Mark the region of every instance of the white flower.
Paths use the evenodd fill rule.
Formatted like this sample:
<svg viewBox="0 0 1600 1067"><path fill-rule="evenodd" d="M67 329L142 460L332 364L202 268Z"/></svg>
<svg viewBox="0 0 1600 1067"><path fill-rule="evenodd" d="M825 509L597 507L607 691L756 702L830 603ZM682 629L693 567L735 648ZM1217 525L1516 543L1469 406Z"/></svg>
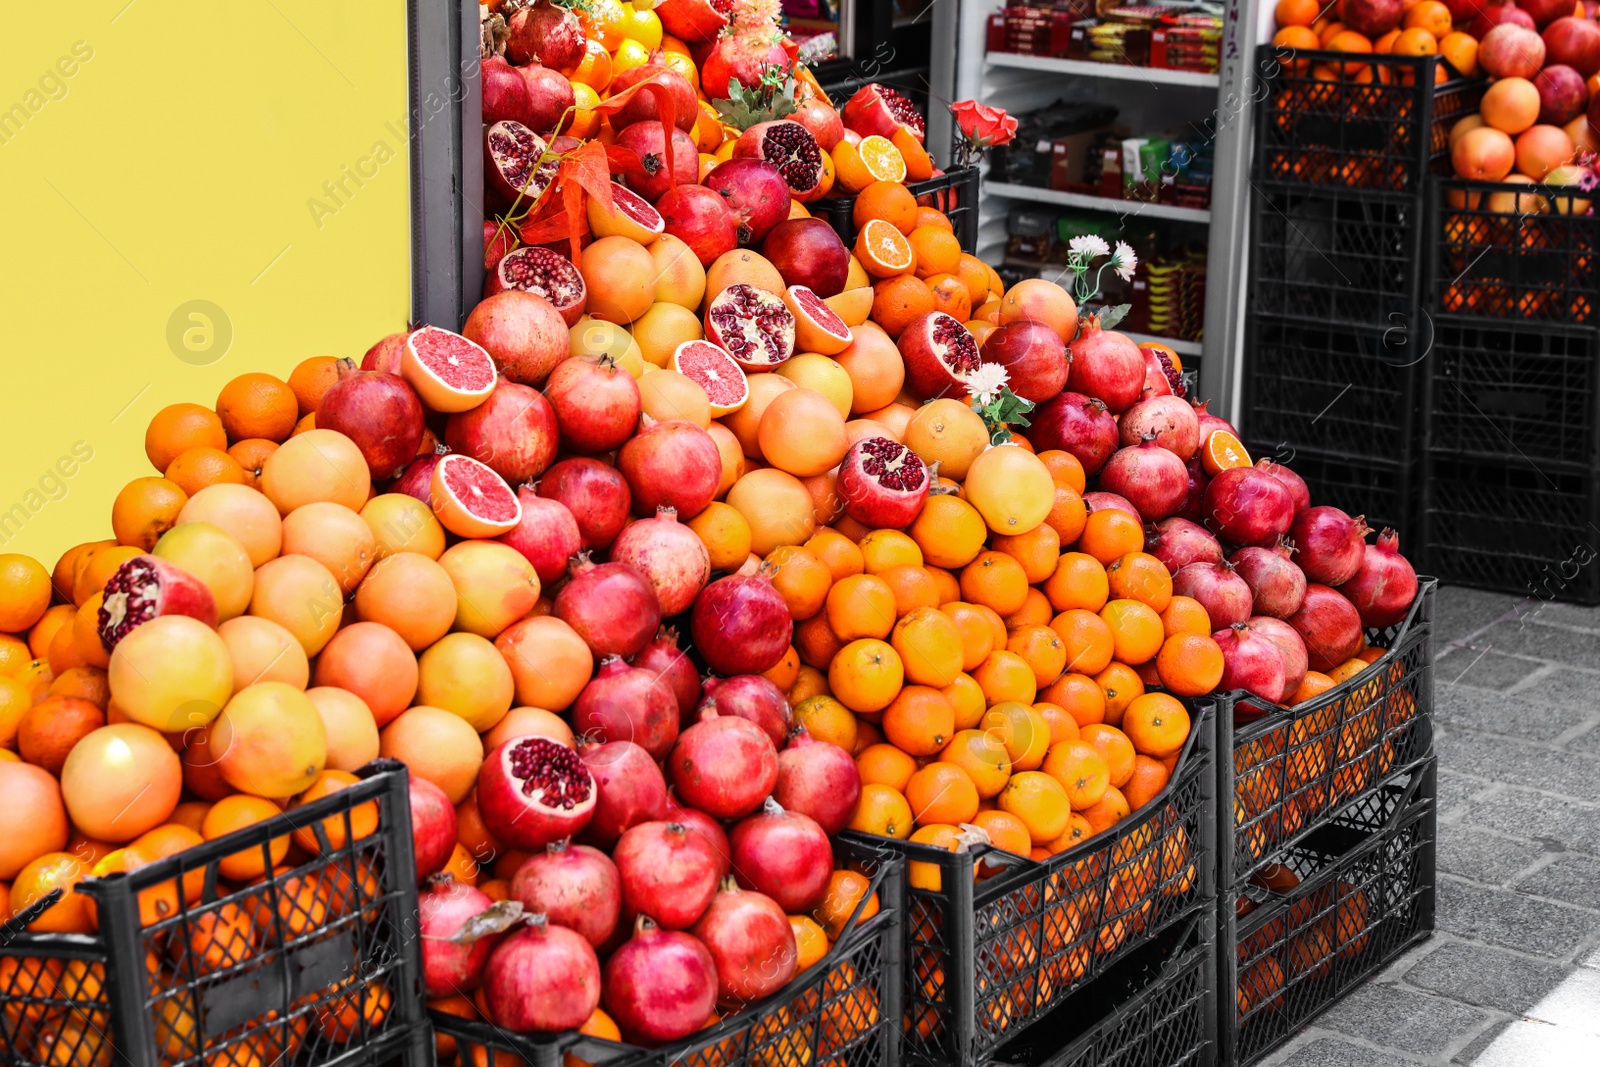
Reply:
<svg viewBox="0 0 1600 1067"><path fill-rule="evenodd" d="M1135 252L1129 245L1122 241L1118 241L1109 264L1115 272L1119 276L1125 281L1131 281L1138 262Z"/></svg>
<svg viewBox="0 0 1600 1067"><path fill-rule="evenodd" d="M997 398L1000 392L1008 383L1009 377L1007 369L1003 365L992 363L981 363L978 367L966 374L963 379L970 395L980 405L990 404Z"/></svg>
<svg viewBox="0 0 1600 1067"><path fill-rule="evenodd" d="M1071 238L1068 243L1070 252L1079 255L1091 260L1097 257L1109 254L1110 248L1102 237L1091 234L1085 234Z"/></svg>

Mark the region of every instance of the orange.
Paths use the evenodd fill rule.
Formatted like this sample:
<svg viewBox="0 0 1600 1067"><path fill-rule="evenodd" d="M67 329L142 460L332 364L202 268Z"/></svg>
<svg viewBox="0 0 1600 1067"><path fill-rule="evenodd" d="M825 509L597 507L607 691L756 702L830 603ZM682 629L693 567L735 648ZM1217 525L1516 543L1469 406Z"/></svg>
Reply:
<svg viewBox="0 0 1600 1067"><path fill-rule="evenodd" d="M970 821L988 834L990 844L999 849L1026 857L1031 850L1032 840L1027 826L1018 816L1006 811L994 809L980 812ZM997 867L991 869L1004 869Z"/></svg>
<svg viewBox="0 0 1600 1067"><path fill-rule="evenodd" d="M1330 20L1320 19L1311 27L1317 34L1321 45L1325 48L1337 35L1345 30L1343 22L1337 19Z"/></svg>
<svg viewBox="0 0 1600 1067"><path fill-rule="evenodd" d="M860 832L906 840L912 833L913 817L909 803L899 791L883 783L868 783L863 786L856 810L847 827Z"/></svg>
<svg viewBox="0 0 1600 1067"><path fill-rule="evenodd" d="M1183 705L1175 698L1160 692L1141 695L1128 705L1123 718L1123 731L1136 750L1158 760L1172 756L1180 752L1188 738L1191 726L1190 717Z"/></svg>
<svg viewBox="0 0 1600 1067"><path fill-rule="evenodd" d="M302 413L298 395L290 385L269 373L251 372L236 377L227 383L218 395L216 412L231 441L257 437L280 443L289 437Z"/></svg>
<svg viewBox="0 0 1600 1067"><path fill-rule="evenodd" d="M939 585L925 567L913 564L901 564L879 571L877 576L889 586L895 597L895 610L897 619L918 608L936 609L939 603Z"/></svg>
<svg viewBox="0 0 1600 1067"><path fill-rule="evenodd" d="M737 570L751 554L752 532L748 522L737 509L721 501L714 501L686 524L706 546L712 570Z"/></svg>
<svg viewBox="0 0 1600 1067"><path fill-rule="evenodd" d="M1098 614L1112 631L1115 659L1130 665L1143 664L1154 658L1160 650L1165 634L1159 615L1148 606L1135 600L1117 599L1108 602Z"/></svg>
<svg viewBox="0 0 1600 1067"><path fill-rule="evenodd" d="M1167 637L1155 661L1157 674L1166 689L1183 696L1202 696L1214 690L1221 679L1225 667L1220 647L1209 637L1191 633L1180 633Z"/></svg>
<svg viewBox="0 0 1600 1067"><path fill-rule="evenodd" d="M907 176L904 158L891 141L878 135L868 135L854 149L866 171L876 180L904 182Z"/></svg>
<svg viewBox="0 0 1600 1067"><path fill-rule="evenodd" d="M1031 705L1007 701L994 705L983 718L982 725L985 731L998 739L1005 747L1014 771L1036 770L1042 763L1050 742L1050 729L1043 716Z"/></svg>
<svg viewBox="0 0 1600 1067"><path fill-rule="evenodd" d="M873 284L874 295L870 320L879 324L891 338L898 338L910 323L935 310L935 301L927 282L907 274L878 281Z"/></svg>
<svg viewBox="0 0 1600 1067"><path fill-rule="evenodd" d="M829 696L825 674L821 670L802 661L796 672L796 680L786 694L791 706L797 706L813 696ZM854 746L842 746L852 750Z"/></svg>
<svg viewBox="0 0 1600 1067"><path fill-rule="evenodd" d="M1160 614L1164 630L1168 637L1181 633L1203 636L1209 636L1213 631L1209 616L1204 607L1198 601L1186 596L1173 596L1168 605Z"/></svg>
<svg viewBox="0 0 1600 1067"><path fill-rule="evenodd" d="M925 279L934 298L936 310L950 315L963 323L970 317L971 311L970 297L966 287L956 275L948 273L929 274Z"/></svg>
<svg viewBox="0 0 1600 1067"><path fill-rule="evenodd" d="M14 553L0 554L0 630L10 633L19 633L32 627L44 616L52 598L51 576L40 563L28 556Z"/></svg>
<svg viewBox="0 0 1600 1067"><path fill-rule="evenodd" d="M828 625L839 639L846 642L863 637L883 638L890 635L897 617L895 595L888 583L876 575L860 574L847 577L833 584L826 595L825 606Z"/></svg>
<svg viewBox="0 0 1600 1067"><path fill-rule="evenodd" d="M914 259L914 269L918 277L926 279L936 275L951 274L958 266L961 253L960 243L953 233L943 228L923 226L913 229L907 237ZM961 316L963 322L966 316Z"/></svg>
<svg viewBox="0 0 1600 1067"><path fill-rule="evenodd" d="M868 221L881 220L890 223L903 234L909 234L917 225L919 209L914 195L902 183L891 181L874 181L858 193L853 208L853 220L858 228L864 227Z"/></svg>
<svg viewBox="0 0 1600 1067"><path fill-rule="evenodd" d="M1426 29L1416 28L1409 28L1400 32L1392 44L1391 53L1398 56L1424 56L1438 54L1438 43L1436 37Z"/></svg>
<svg viewBox="0 0 1600 1067"><path fill-rule="evenodd" d="M1081 811L1081 815L1089 824L1094 834L1100 833L1110 828L1127 816L1130 812L1130 805L1118 788L1109 786L1099 802Z"/></svg>
<svg viewBox="0 0 1600 1067"><path fill-rule="evenodd" d="M1085 552L1064 552L1058 559L1056 568L1044 584L1043 589L1053 608L1060 612L1078 608L1097 613L1105 604L1109 596L1109 581L1102 563Z"/></svg>
<svg viewBox="0 0 1600 1067"><path fill-rule="evenodd" d="M978 725L987 707L987 698L976 680L966 673L961 673L951 685L944 687L941 691L950 701L955 711L955 725L957 730L972 728Z"/></svg>
<svg viewBox="0 0 1600 1067"><path fill-rule="evenodd" d="M891 645L900 654L908 681L939 688L953 684L962 673L964 662L963 638L952 618L934 607L918 606L912 609L897 622L890 636Z"/></svg>
<svg viewBox="0 0 1600 1067"><path fill-rule="evenodd" d="M1058 854L1075 847L1094 835L1094 829L1082 815L1075 811L1069 817L1068 827L1061 836L1050 843L1047 847L1050 854Z"/></svg>
<svg viewBox="0 0 1600 1067"><path fill-rule="evenodd" d="M202 822L200 832L208 841L277 816L282 813L276 804L262 798L239 794L222 798L210 808ZM252 847L225 857L219 862L219 869L225 877L238 881L249 881L262 877L269 868L282 862L288 851L290 839L285 836L270 840L264 856L262 846Z"/></svg>
<svg viewBox="0 0 1600 1067"><path fill-rule="evenodd" d="M864 571L864 559L860 548L847 537L830 528L824 527L816 532L803 546L828 568L835 582Z"/></svg>
<svg viewBox="0 0 1600 1067"><path fill-rule="evenodd" d="M33 656L25 640L8 634L0 634L0 677L11 678L27 668L33 660Z"/></svg>
<svg viewBox="0 0 1600 1067"><path fill-rule="evenodd" d="M933 580L938 597L937 602L938 606L959 601L961 597L959 582L956 576L949 571L941 567L926 564L924 568Z"/></svg>
<svg viewBox="0 0 1600 1067"><path fill-rule="evenodd" d="M913 775L906 787L905 794L912 811L914 820L919 824L932 823L958 824L968 822L978 813L979 795L973 780L964 769L952 763L936 761L928 764Z"/></svg>
<svg viewBox="0 0 1600 1067"><path fill-rule="evenodd" d="M1038 589L1030 587L1027 591L1023 606L1015 612L1005 617L1005 624L1008 631L1025 626L1047 626L1054 613L1046 597Z"/></svg>
<svg viewBox="0 0 1600 1067"><path fill-rule="evenodd" d="M75 884L91 875L90 866L76 855L59 851L46 853L32 860L18 872L10 887L8 907L12 914L22 911L56 889L60 889L63 895L56 903L47 908L27 926L28 930L39 933L94 933L96 926L89 897L74 890Z"/></svg>
<svg viewBox="0 0 1600 1067"><path fill-rule="evenodd" d="M1058 481L1055 485L1054 498L1050 511L1046 515L1045 521L1056 533L1061 544L1073 544L1080 538L1087 519L1087 510L1078 491Z"/></svg>
<svg viewBox="0 0 1600 1067"><path fill-rule="evenodd" d="M1361 659L1353 658L1342 663L1327 673L1331 680L1336 684L1343 682L1365 670L1370 664Z"/></svg>
<svg viewBox="0 0 1600 1067"><path fill-rule="evenodd" d="M1049 744L1054 745L1065 741L1080 739L1080 727L1074 715L1062 705L1044 700L1039 700L1033 705L1044 720L1049 731ZM1099 695L1098 686L1093 686L1092 679L1083 679Z"/></svg>
<svg viewBox="0 0 1600 1067"><path fill-rule="evenodd" d="M981 516L973 506L956 495L929 496L921 512L908 529L909 534L920 548L926 561L935 566L957 568L966 566L981 552L988 532Z"/></svg>
<svg viewBox="0 0 1600 1067"><path fill-rule="evenodd" d="M889 743L877 743L869 746L855 757L857 765L863 784L877 783L889 786L902 793L917 768L917 760Z"/></svg>
<svg viewBox="0 0 1600 1067"><path fill-rule="evenodd" d="M1278 48L1299 51L1320 50L1321 43L1316 34L1308 27L1290 26L1278 30L1272 38L1272 44Z"/></svg>
<svg viewBox="0 0 1600 1067"><path fill-rule="evenodd" d="M1039 457L1051 474L1054 481L1059 485L1063 485L1080 494L1086 490L1086 476L1081 463L1072 453L1057 449L1038 453Z"/></svg>
<svg viewBox="0 0 1600 1067"><path fill-rule="evenodd" d="M917 829L910 837L911 842L955 852L961 850L967 838L959 828L951 824L930 823ZM943 871L939 864L927 861L911 861L907 869L907 882L912 888L933 892L941 892Z"/></svg>
<svg viewBox="0 0 1600 1067"><path fill-rule="evenodd" d="M1330 51L1335 51L1360 54L1370 54L1373 50L1372 43L1364 35L1352 30L1342 30L1330 37L1325 43L1325 48ZM1346 77L1352 77L1362 74L1371 75L1365 62L1350 62L1342 64L1343 71Z"/></svg>
<svg viewBox="0 0 1600 1067"><path fill-rule="evenodd" d="M1026 600L1029 584L1026 572L1017 560L1002 551L983 551L961 571L960 580L963 599L967 602L989 607L1002 616L1010 615L1022 607Z"/></svg>
<svg viewBox="0 0 1600 1067"><path fill-rule="evenodd" d="M178 403L163 408L153 417L147 428L144 445L147 458L158 471L165 471L179 454L193 447L209 447L224 451L228 445L228 438L221 420L214 411L193 403Z"/></svg>
<svg viewBox="0 0 1600 1067"><path fill-rule="evenodd" d="M841 936L870 888L870 879L857 871L837 870L832 873L822 901L813 911L812 918L823 927L829 940L835 940ZM875 893L862 907L856 922L864 922L879 913L880 905Z"/></svg>
<svg viewBox="0 0 1600 1067"><path fill-rule="evenodd" d="M1126 734L1117 727L1104 724L1095 724L1081 728L1081 740L1093 746L1101 755L1107 766L1109 783L1119 788L1131 778L1134 768L1135 748Z"/></svg>
<svg viewBox="0 0 1600 1067"><path fill-rule="evenodd" d="M887 278L901 275L913 270L917 262L914 249L907 236L899 231L892 222L875 219L867 222L859 231L854 247L855 256L870 275L879 278Z"/></svg>
<svg viewBox="0 0 1600 1067"><path fill-rule="evenodd" d="M820 671L826 669L833 658L844 644L834 633L824 615L818 615L795 626L793 642L802 663Z"/></svg>
<svg viewBox="0 0 1600 1067"><path fill-rule="evenodd" d="M1096 675L1109 665L1114 654L1115 640L1111 628L1101 616L1086 609L1074 608L1063 612L1053 619L1050 625L1062 641L1065 654L1064 670L1084 675Z"/></svg>
<svg viewBox="0 0 1600 1067"><path fill-rule="evenodd" d="M796 973L803 971L821 961L830 947L827 934L819 924L809 916L790 915L789 920L795 939L797 948Z"/></svg>
<svg viewBox="0 0 1600 1067"><path fill-rule="evenodd" d="M1214 476L1223 470L1252 465L1252 460L1242 444L1236 436L1226 429L1220 429L1212 432L1202 445L1201 452L1202 465L1208 475Z"/></svg>
<svg viewBox="0 0 1600 1067"><path fill-rule="evenodd" d="M974 785L979 797L986 800L997 795L1011 776L1012 766L1009 753L1001 738L990 730L964 729L957 732L939 755L939 761L959 767Z"/></svg>
<svg viewBox="0 0 1600 1067"><path fill-rule="evenodd" d="M851 641L835 655L828 669L829 686L836 698L848 708L856 713L869 713L887 709L900 692L904 677L902 660L893 648L882 640L864 638Z"/></svg>
<svg viewBox="0 0 1600 1067"><path fill-rule="evenodd" d="M1440 55L1463 76L1472 76L1478 72L1478 41L1468 32L1450 32L1440 37L1438 50Z"/></svg>
<svg viewBox="0 0 1600 1067"><path fill-rule="evenodd" d="M906 168L906 180L916 182L924 181L933 177L934 171L933 160L923 145L907 128L901 127L896 129L891 136L891 143L901 155Z"/></svg>
<svg viewBox="0 0 1600 1067"><path fill-rule="evenodd" d="M1403 28L1423 30L1436 38L1441 38L1452 32L1453 20L1450 8L1439 0L1420 0L1405 11L1402 21Z"/></svg>
<svg viewBox="0 0 1600 1067"><path fill-rule="evenodd" d="M993 648L998 649L1003 648L1008 639L1009 630L1003 618L991 608L985 605L974 605L975 609L989 622L993 639Z"/></svg>
<svg viewBox="0 0 1600 1067"><path fill-rule="evenodd" d="M1129 702L1144 693L1144 685L1138 673L1125 663L1114 661L1105 669L1094 676L1106 697L1105 722L1114 725L1120 724L1124 710Z"/></svg>
<svg viewBox="0 0 1600 1067"><path fill-rule="evenodd" d="M984 662L994 647L995 634L984 611L975 606L962 601L940 605L939 610L950 618L955 625L962 642L963 652L962 670L971 671Z"/></svg>
<svg viewBox="0 0 1600 1067"><path fill-rule="evenodd" d="M1295 692L1284 703L1293 706L1310 700L1334 687L1337 683L1327 674L1320 672L1308 670Z"/></svg>
<svg viewBox="0 0 1600 1067"><path fill-rule="evenodd" d="M1274 10L1276 24L1280 27L1310 27L1321 14L1322 5L1316 0L1278 0Z"/></svg>
<svg viewBox="0 0 1600 1067"><path fill-rule="evenodd" d="M1110 770L1100 750L1086 740L1077 740L1051 746L1041 767L1042 771L1056 780L1064 789L1074 811L1083 811L1100 800L1109 786Z"/></svg>
<svg viewBox="0 0 1600 1067"><path fill-rule="evenodd" d="M1019 655L1002 649L992 652L973 673L974 678L982 689L990 705L1008 701L1031 704L1037 693L1032 669Z"/></svg>
<svg viewBox="0 0 1600 1067"><path fill-rule="evenodd" d="M969 308L979 307L989 295L989 281L988 272L984 264L973 255L963 252L958 258L957 266L952 273L966 286L969 298ZM940 213L932 212L930 216L936 216L946 228L951 225L948 219ZM918 225L938 225L938 222L919 220Z"/></svg>
<svg viewBox="0 0 1600 1067"><path fill-rule="evenodd" d="M1172 598L1172 578L1165 565L1152 555L1142 551L1127 553L1113 562L1106 568L1110 597L1138 601L1158 613L1166 610Z"/></svg>
<svg viewBox="0 0 1600 1067"><path fill-rule="evenodd" d="M1126 554L1142 550L1144 543L1143 529L1139 521L1120 509L1108 508L1091 512L1088 516L1078 542L1078 549L1105 565Z"/></svg>
<svg viewBox="0 0 1600 1067"><path fill-rule="evenodd" d="M248 479L243 466L229 453L224 450L202 446L189 449L177 456L164 472L164 477L191 497L207 486L218 484L245 484Z"/></svg>
<svg viewBox="0 0 1600 1067"><path fill-rule="evenodd" d="M1028 831L1032 843L1037 845L1045 844L1060 836L1067 826L1071 808L1067 792L1057 780L1048 774L1038 771L1026 771L1013 774L1007 785L996 798L997 806L1020 819Z"/></svg>
<svg viewBox="0 0 1600 1067"><path fill-rule="evenodd" d="M767 562L777 565L777 573L772 576L772 584L783 597L794 620L801 621L812 617L822 610L833 581L832 573L817 557L803 547L788 545L776 548L767 555Z"/></svg>
<svg viewBox="0 0 1600 1067"><path fill-rule="evenodd" d="M1036 687L1042 689L1054 682L1065 668L1067 660L1066 646L1056 632L1049 625L1029 624L1012 628L1006 649L1021 656L1033 671Z"/></svg>
<svg viewBox="0 0 1600 1067"><path fill-rule="evenodd" d="M1141 752L1135 755L1133 775L1120 789L1130 809L1139 810L1158 795L1170 779L1170 774L1161 762Z"/></svg>
<svg viewBox="0 0 1600 1067"><path fill-rule="evenodd" d="M71 628L76 619L76 611L72 605L60 604L46 609L28 632L28 646L35 660L46 659L51 644L62 628ZM92 589L86 589L83 600L87 601L93 592L99 592L105 581L116 568L101 577L95 574ZM122 548L116 548L97 554L117 560L117 566L138 553L134 550L119 559L114 553L129 552ZM20 673L17 677L20 682L26 680ZM46 679L43 684L47 686L52 679Z"/></svg>
<svg viewBox="0 0 1600 1067"><path fill-rule="evenodd" d="M954 734L954 708L939 690L919 685L906 685L884 709L881 727L888 741L913 756L930 756L942 749Z"/></svg>
<svg viewBox="0 0 1600 1067"><path fill-rule="evenodd" d="M805 728L814 739L826 741L850 752L856 742L857 723L853 715L838 700L827 694L818 694L803 698L793 706L793 720Z"/></svg>
<svg viewBox="0 0 1600 1067"><path fill-rule="evenodd" d="M279 447L278 443L262 438L247 438L234 443L228 450L228 454L236 460L244 470L246 475L245 484L253 488L257 487L262 470L266 461Z"/></svg>
<svg viewBox="0 0 1600 1067"><path fill-rule="evenodd" d="M876 574L890 567L904 565L922 565L924 561L921 550L910 536L898 530L875 530L863 537L859 543L866 574Z"/></svg>
<svg viewBox="0 0 1600 1067"><path fill-rule="evenodd" d="M991 541L991 547L1012 557L1022 566L1028 584L1042 583L1053 574L1059 559L1061 542L1056 532L1047 525L1041 525L1025 534L995 536Z"/></svg>
<svg viewBox="0 0 1600 1067"><path fill-rule="evenodd" d="M348 813L348 822L345 814L327 817L320 822L331 850L336 851L345 848L350 840L358 840L369 836L376 831L378 823L377 801L369 801L352 808ZM359 784L360 779L348 772L330 769L324 771L310 787L295 800L294 807L301 806ZM310 854L319 854L322 850L314 823L294 830L293 842Z"/></svg>

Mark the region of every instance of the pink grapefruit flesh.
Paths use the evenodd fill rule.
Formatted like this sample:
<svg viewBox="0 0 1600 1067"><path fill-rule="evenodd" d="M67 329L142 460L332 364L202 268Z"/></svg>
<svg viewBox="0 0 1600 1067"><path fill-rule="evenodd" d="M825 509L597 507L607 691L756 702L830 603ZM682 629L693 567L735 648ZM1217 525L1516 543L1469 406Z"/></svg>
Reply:
<svg viewBox="0 0 1600 1067"><path fill-rule="evenodd" d="M832 307L807 286L795 284L787 287L782 298L796 320L796 350L831 355L841 352L853 342L853 334L850 328Z"/></svg>
<svg viewBox="0 0 1600 1067"><path fill-rule="evenodd" d="M716 344L702 340L691 340L679 344L672 354L671 367L700 385L705 391L710 401L712 414L719 417L737 410L745 404L749 396L747 380L743 371L728 352Z"/></svg>
<svg viewBox="0 0 1600 1067"><path fill-rule="evenodd" d="M434 326L425 326L411 333L405 342L401 362L401 373L430 410L447 413L457 413L469 410L481 404L493 390L496 382L496 370L491 357L481 346L458 334Z"/></svg>
<svg viewBox="0 0 1600 1067"><path fill-rule="evenodd" d="M517 526L521 518L521 504L506 482L488 466L465 455L451 454L443 457L435 467L430 488L431 504L442 525L451 532L463 537L476 538L496 537Z"/></svg>

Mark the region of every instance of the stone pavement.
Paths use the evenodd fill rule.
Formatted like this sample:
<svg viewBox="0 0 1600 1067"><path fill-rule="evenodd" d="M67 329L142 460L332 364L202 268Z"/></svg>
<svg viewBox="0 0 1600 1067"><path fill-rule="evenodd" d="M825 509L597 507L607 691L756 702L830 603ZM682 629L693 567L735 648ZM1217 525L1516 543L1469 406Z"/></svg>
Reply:
<svg viewBox="0 0 1600 1067"><path fill-rule="evenodd" d="M1439 790L1437 933L1327 1012L1264 1063L1279 1067L1410 1067L1420 1064L1490 1067L1600 1067L1600 611L1460 588L1441 589L1435 604L1435 692Z"/></svg>

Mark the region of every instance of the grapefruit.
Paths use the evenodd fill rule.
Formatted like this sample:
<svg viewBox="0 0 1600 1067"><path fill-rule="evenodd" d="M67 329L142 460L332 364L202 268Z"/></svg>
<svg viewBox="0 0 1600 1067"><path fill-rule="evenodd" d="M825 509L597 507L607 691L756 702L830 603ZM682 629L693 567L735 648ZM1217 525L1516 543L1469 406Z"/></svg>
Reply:
<svg viewBox="0 0 1600 1067"><path fill-rule="evenodd" d="M258 567L278 555L281 549L281 518L274 504L258 490L242 485L224 483L205 487L189 499L177 516L178 525L199 522L208 523L226 532L246 550L252 567Z"/></svg>
<svg viewBox="0 0 1600 1067"><path fill-rule="evenodd" d="M77 829L94 840L119 843L133 840L168 819L179 801L183 783L179 758L159 732L137 723L121 723L98 728L78 743L68 755L61 774L61 793L69 816Z"/></svg>
<svg viewBox="0 0 1600 1067"><path fill-rule="evenodd" d="M431 504L442 525L451 532L463 537L491 538L507 532L517 526L521 518L521 506L519 500L502 478L486 465L465 455L451 454L443 457L435 468L430 489Z"/></svg>
<svg viewBox="0 0 1600 1067"><path fill-rule="evenodd" d="M703 340L691 340L678 345L672 353L670 367L700 386L706 394L713 417L719 417L741 409L749 398L749 389L746 375L726 350L711 342Z"/></svg>
<svg viewBox="0 0 1600 1067"><path fill-rule="evenodd" d="M333 501L358 511L368 498L371 485L371 474L362 452L350 438L333 430L313 428L290 438L265 460L259 480L261 490L284 516L304 504L319 501Z"/></svg>
<svg viewBox="0 0 1600 1067"><path fill-rule="evenodd" d="M350 772L379 757L379 732L371 711L363 700L347 690L332 686L319 686L305 691L322 720L326 735L326 769Z"/></svg>
<svg viewBox="0 0 1600 1067"><path fill-rule="evenodd" d="M178 525L167 531L152 548L151 553L176 565L195 577L209 589L215 601L218 621L222 622L243 614L250 602L255 580L251 558L243 546L221 528L205 522L191 522Z"/></svg>
<svg viewBox="0 0 1600 1067"><path fill-rule="evenodd" d="M478 734L492 729L511 708L515 693L514 678L508 665L490 641L476 634L459 632L446 635L423 653L419 661L418 702L441 708L465 719Z"/></svg>
<svg viewBox="0 0 1600 1067"><path fill-rule="evenodd" d="M180 731L209 723L217 717L233 691L233 667L227 644L218 633L197 619L176 615L155 618L134 629L118 643L109 660L108 680L115 705L132 722L163 731Z"/></svg>
<svg viewBox="0 0 1600 1067"><path fill-rule="evenodd" d="M55 777L41 768L18 762L0 762L0 880L10 880L27 864L39 855L64 848L68 841L69 829L59 785Z"/></svg>
<svg viewBox="0 0 1600 1067"><path fill-rule="evenodd" d="M594 197L587 198L587 216L591 233L597 238L616 236L626 237L642 245L647 245L664 232L665 222L657 210L644 198L617 183L611 183L612 204L608 207Z"/></svg>
<svg viewBox="0 0 1600 1067"><path fill-rule="evenodd" d="M426 705L416 705L404 712L380 732L380 751L383 756L400 760L406 764L411 773L436 785L448 795L452 803L460 804L472 790L484 757L481 738L464 719L443 709Z"/></svg>
<svg viewBox="0 0 1600 1067"><path fill-rule="evenodd" d="M481 404L493 390L496 382L496 369L492 359L485 349L464 336L433 326L425 326L409 334L404 344L400 372L430 410L448 413L467 411Z"/></svg>
<svg viewBox="0 0 1600 1067"><path fill-rule="evenodd" d="M316 662L314 681L317 687L335 687L346 690L361 699L380 728L396 717L410 705L418 685L418 667L415 655L400 635L382 623L362 621L343 628L323 650Z"/></svg>
<svg viewBox="0 0 1600 1067"><path fill-rule="evenodd" d="M540 581L532 564L516 549L498 542L464 541L447 550L439 559L457 593L457 610L453 628L492 639L512 623L528 614L534 607L540 595Z"/></svg>
<svg viewBox="0 0 1600 1067"><path fill-rule="evenodd" d="M241 616L220 625L218 631L228 649L233 669L233 686L235 692L257 682L279 681L304 689L309 682L310 670L308 658L297 637L283 626L265 617Z"/></svg>
<svg viewBox="0 0 1600 1067"><path fill-rule="evenodd" d="M270 799L285 799L308 789L323 770L327 759L327 733L320 713L305 692L282 682L264 682L244 688L229 701L210 732L209 744L222 777L237 790Z"/></svg>
<svg viewBox="0 0 1600 1067"><path fill-rule="evenodd" d="M851 328L833 308L813 291L804 285L792 285L783 291L782 298L796 320L796 346L799 351L833 355L842 351L849 346L853 339Z"/></svg>

